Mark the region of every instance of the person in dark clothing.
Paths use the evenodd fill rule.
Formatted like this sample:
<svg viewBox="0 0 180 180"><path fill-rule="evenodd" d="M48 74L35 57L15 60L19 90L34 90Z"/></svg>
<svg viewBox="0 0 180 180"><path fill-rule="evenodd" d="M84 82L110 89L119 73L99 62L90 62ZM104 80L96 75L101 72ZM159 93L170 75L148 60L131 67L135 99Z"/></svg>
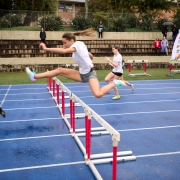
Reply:
<svg viewBox="0 0 180 180"><path fill-rule="evenodd" d="M4 118L6 116L5 112L0 106L0 113Z"/></svg>
<svg viewBox="0 0 180 180"><path fill-rule="evenodd" d="M174 24L174 26L172 28L172 39L173 43L174 43L179 32L178 27L177 29L176 24Z"/></svg>
<svg viewBox="0 0 180 180"><path fill-rule="evenodd" d="M98 25L98 30L99 36L99 40L102 39L103 41L103 29L104 27L102 21L100 21Z"/></svg>
<svg viewBox="0 0 180 180"><path fill-rule="evenodd" d="M167 39L167 34L168 30L167 26L163 26L162 31L163 37L166 37Z"/></svg>
<svg viewBox="0 0 180 180"><path fill-rule="evenodd" d="M41 43L42 41L45 45L46 43L46 31L45 33L44 28L41 28L40 35Z"/></svg>

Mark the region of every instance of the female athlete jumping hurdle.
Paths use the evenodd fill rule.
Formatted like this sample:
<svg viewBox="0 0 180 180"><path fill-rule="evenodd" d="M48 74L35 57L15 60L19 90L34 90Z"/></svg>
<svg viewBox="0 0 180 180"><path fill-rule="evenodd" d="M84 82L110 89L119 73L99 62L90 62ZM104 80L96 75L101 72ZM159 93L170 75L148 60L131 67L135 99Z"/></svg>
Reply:
<svg viewBox="0 0 180 180"><path fill-rule="evenodd" d="M92 92L96 98L100 98L101 97L105 94L111 89L115 87L120 87L125 85L124 81L118 80L114 80L110 83L102 87L101 88L96 74L96 73L93 68L94 66L92 62L93 57L91 53L89 53L87 48L85 44L81 41L76 41L75 35L76 36L87 36L91 37L94 36L94 30L91 28L83 31L79 31L72 33L65 33L62 37L62 41L64 48L47 48L45 44L41 43L39 47L46 51L48 51L61 54L72 53L72 56L74 60L79 66L79 73L77 70L65 68L61 68L61 67L54 70L48 71L43 73L37 74L29 69L27 66L26 71L26 72L32 81L36 81L37 79L54 77L58 75L63 76L78 82L88 82Z"/></svg>

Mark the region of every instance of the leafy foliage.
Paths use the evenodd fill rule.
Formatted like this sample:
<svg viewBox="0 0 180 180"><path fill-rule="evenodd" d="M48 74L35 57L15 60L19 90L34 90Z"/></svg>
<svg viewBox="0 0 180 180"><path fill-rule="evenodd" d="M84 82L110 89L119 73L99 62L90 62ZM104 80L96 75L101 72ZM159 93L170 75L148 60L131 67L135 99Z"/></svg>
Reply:
<svg viewBox="0 0 180 180"><path fill-rule="evenodd" d="M9 28L17 26L22 25L22 21L21 16L14 14L9 14L11 13L4 15L0 20L0 27L5 28L11 27Z"/></svg>
<svg viewBox="0 0 180 180"><path fill-rule="evenodd" d="M174 16L174 23L178 26L176 27L180 28L180 8L177 8L177 10Z"/></svg>
<svg viewBox="0 0 180 180"><path fill-rule="evenodd" d="M153 23L153 19L152 16L147 15L143 15L145 16L142 16L142 18L140 22L139 27L140 29L148 31L148 30L152 30L154 27Z"/></svg>
<svg viewBox="0 0 180 180"><path fill-rule="evenodd" d="M45 30L48 31L57 31L61 29L63 24L62 18L58 16L47 16L49 17L44 17L40 20L40 24L42 28L43 26Z"/></svg>
<svg viewBox="0 0 180 180"><path fill-rule="evenodd" d="M73 27L77 30L83 30L88 28L91 27L91 24L90 20L85 18L85 16L79 16L75 17L72 21L72 23Z"/></svg>
<svg viewBox="0 0 180 180"><path fill-rule="evenodd" d="M59 3L58 0L15 0L14 3L15 3L14 5L14 9L17 10L22 10L37 11L57 11L58 3Z"/></svg>
<svg viewBox="0 0 180 180"><path fill-rule="evenodd" d="M139 22L138 18L133 14L128 14L127 17L127 27L130 28L134 28L138 26Z"/></svg>
<svg viewBox="0 0 180 180"><path fill-rule="evenodd" d="M113 29L117 32L124 32L126 27L127 27L127 19L122 17L121 15L117 20L113 20Z"/></svg>
<svg viewBox="0 0 180 180"><path fill-rule="evenodd" d="M167 21L169 20L166 18L159 18L156 23L156 25L157 29L162 30L163 25L162 24Z"/></svg>

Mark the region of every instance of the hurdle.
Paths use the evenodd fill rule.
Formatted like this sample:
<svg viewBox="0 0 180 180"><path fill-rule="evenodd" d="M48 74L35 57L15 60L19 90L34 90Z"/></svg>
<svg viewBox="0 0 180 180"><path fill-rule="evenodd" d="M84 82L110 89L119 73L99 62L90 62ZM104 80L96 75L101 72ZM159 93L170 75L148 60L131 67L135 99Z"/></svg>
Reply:
<svg viewBox="0 0 180 180"><path fill-rule="evenodd" d="M169 65L169 74L165 75L168 76L173 76L177 74L180 74L180 68L179 70L177 69L178 70L173 70L173 68L174 64L180 64L180 60L179 59L176 63L172 64L171 62Z"/></svg>
<svg viewBox="0 0 180 180"><path fill-rule="evenodd" d="M71 134L74 138L79 147L83 153L85 162L90 168L97 180L102 180L101 176L97 170L94 164L111 163L112 163L112 179L115 180L117 179L117 163L132 160L136 160L136 156L132 155L132 151L127 151L119 152L117 151L118 145L119 140L120 142L120 133L118 132L103 119L86 104L80 99L75 95L66 87L55 77L51 80L46 81L49 82L47 83L52 82L51 86L52 88L50 89L49 83L48 86L49 91L57 105L60 111L61 115L70 131ZM113 151L112 153L92 154L91 153L91 139L92 135L98 135L101 134L108 134L112 136L112 143ZM76 118L79 118L77 117L82 117L84 118L84 122L85 128L83 129L77 129L76 126ZM69 98L69 106L70 114L66 114L64 102L65 105L64 96L65 98L65 92L68 94ZM84 112L85 113L79 114L77 114L76 111L75 106L76 108L75 103L78 103L83 108ZM99 127L93 128L91 126L92 118L93 118L103 127ZM85 148L81 141L79 137L80 136L85 136ZM60 94L59 92L61 92L61 96L63 97L59 98ZM96 132L93 133L94 129ZM105 130L107 131L102 131Z"/></svg>
<svg viewBox="0 0 180 180"><path fill-rule="evenodd" d="M127 76L134 76L132 77L139 76L151 76L151 75L146 73L147 68L148 60L128 60L128 69L129 75ZM131 74L132 64L134 63L142 63L143 65L144 73Z"/></svg>

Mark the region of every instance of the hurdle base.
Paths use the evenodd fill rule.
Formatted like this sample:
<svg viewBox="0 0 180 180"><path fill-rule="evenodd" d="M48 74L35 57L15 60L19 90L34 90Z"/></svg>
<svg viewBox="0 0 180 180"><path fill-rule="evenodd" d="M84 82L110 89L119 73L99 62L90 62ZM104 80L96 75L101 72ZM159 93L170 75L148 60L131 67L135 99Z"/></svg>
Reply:
<svg viewBox="0 0 180 180"><path fill-rule="evenodd" d="M180 74L180 70L173 70L168 74L165 76L171 77L177 74Z"/></svg>
<svg viewBox="0 0 180 180"><path fill-rule="evenodd" d="M140 76L152 76L150 74L144 73L140 73L138 74L130 74L127 76L133 76L131 77Z"/></svg>

